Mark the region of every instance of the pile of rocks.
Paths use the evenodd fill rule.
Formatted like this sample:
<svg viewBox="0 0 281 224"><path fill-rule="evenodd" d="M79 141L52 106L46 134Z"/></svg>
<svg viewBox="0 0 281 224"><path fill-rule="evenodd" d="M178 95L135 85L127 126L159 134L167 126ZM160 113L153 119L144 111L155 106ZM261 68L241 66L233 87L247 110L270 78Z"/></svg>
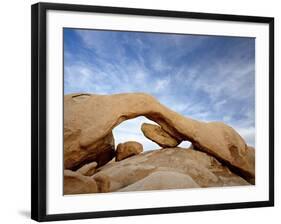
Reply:
<svg viewBox="0 0 281 224"><path fill-rule="evenodd" d="M149 95L141 93L132 93L130 94L102 95L80 94L66 95L64 99L64 193L69 194L120 191L145 190L157 190L161 189L243 185L248 184L254 184L255 176L255 156L254 149L248 146L240 135L231 127L221 122L202 122L182 116L159 103L156 99ZM112 130L123 121L134 118L139 116L145 116L159 125L143 123L141 129L146 137L159 145L163 149L143 153L143 147L140 143L132 141L119 144L116 150ZM185 149L177 147L184 139L189 141L193 144L189 149Z"/></svg>

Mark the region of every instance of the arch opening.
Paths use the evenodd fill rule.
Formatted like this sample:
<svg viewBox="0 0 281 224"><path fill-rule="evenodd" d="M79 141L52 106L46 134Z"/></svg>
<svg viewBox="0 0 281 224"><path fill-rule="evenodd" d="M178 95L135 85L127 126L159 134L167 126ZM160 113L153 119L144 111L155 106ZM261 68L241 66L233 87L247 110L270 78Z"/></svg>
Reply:
<svg viewBox="0 0 281 224"><path fill-rule="evenodd" d="M144 123L148 123L158 125L157 123L148 119L144 116L140 116L138 117L126 120L122 122L113 129L112 131L114 138L116 147L119 143L123 143L129 141L135 141L141 143L143 146L144 151L159 149L162 147L160 146L146 137L144 135L141 130L141 125ZM180 147L185 148L189 148L191 144L189 141L183 141L177 146Z"/></svg>

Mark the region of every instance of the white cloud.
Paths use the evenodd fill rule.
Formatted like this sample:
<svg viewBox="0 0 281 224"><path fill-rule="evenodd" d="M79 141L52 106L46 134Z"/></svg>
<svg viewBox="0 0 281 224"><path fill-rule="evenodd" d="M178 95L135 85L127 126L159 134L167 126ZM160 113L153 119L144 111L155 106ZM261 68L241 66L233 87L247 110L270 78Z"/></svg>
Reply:
<svg viewBox="0 0 281 224"><path fill-rule="evenodd" d="M224 116L223 117L223 121L227 123L231 121L231 116L227 115L226 115Z"/></svg>
<svg viewBox="0 0 281 224"><path fill-rule="evenodd" d="M150 123L154 124L156 123L146 118L141 116L133 119L127 120L123 122L113 129L113 133L115 141L116 147L119 143L123 143L127 141L136 141L142 144L144 149L145 150L149 150L156 149L160 148L157 144L146 138L143 134L141 130L141 127L142 123Z"/></svg>
<svg viewBox="0 0 281 224"><path fill-rule="evenodd" d="M234 127L237 132L243 137L248 145L255 147L255 127Z"/></svg>
<svg viewBox="0 0 281 224"><path fill-rule="evenodd" d="M155 71L160 72L162 72L170 69L170 68L169 64L165 63L162 58L162 56L158 56L160 55L156 56L155 56L152 62L152 67L153 67Z"/></svg>
<svg viewBox="0 0 281 224"><path fill-rule="evenodd" d="M167 88L170 82L170 81L169 77L168 79L164 79L158 80L156 81L155 86L154 88L155 92L163 91L167 91Z"/></svg>
<svg viewBox="0 0 281 224"><path fill-rule="evenodd" d="M209 42L209 37L174 35L155 35L145 36L135 33L130 36L123 33L118 36L111 32L95 32L83 30L84 31L76 31L83 43L83 53L79 54L78 60L69 59L75 55L65 51L65 57L69 63L65 65L65 75L66 93L83 91L101 94L111 94L125 92L145 92L153 95L164 105L186 116L205 121L221 120L238 129L249 144L253 143L254 136L254 62L241 57L243 49L239 48L233 49L228 53L224 51L219 57L208 48L203 54L199 49L200 57L196 58L197 49L204 45L205 41ZM148 148L157 147L143 136L140 130L140 123L136 121L127 121L116 128L116 137L119 142L133 138L145 144Z"/></svg>
<svg viewBox="0 0 281 224"><path fill-rule="evenodd" d="M238 59L227 63L223 60L215 63L207 67L205 66L197 70L197 79L195 79L193 84L195 88L205 91L211 98L214 101L221 98L227 99L228 98L239 99L237 100L245 99L252 96L254 93L254 63L245 63L242 59Z"/></svg>
<svg viewBox="0 0 281 224"><path fill-rule="evenodd" d="M142 116L133 119L127 120L123 122L113 129L113 133L115 141L115 143L116 147L119 143L123 143L129 141L136 141L142 144L144 149L144 151L153 150L161 148L160 146L155 143L144 136L141 130L141 125L144 123L149 123L158 125L156 123ZM191 143L187 141L183 141L179 146L180 147L187 148L189 147Z"/></svg>
<svg viewBox="0 0 281 224"><path fill-rule="evenodd" d="M140 69L137 71L136 72L134 76L134 79L138 82L139 82L143 83L146 79L148 75L143 71Z"/></svg>

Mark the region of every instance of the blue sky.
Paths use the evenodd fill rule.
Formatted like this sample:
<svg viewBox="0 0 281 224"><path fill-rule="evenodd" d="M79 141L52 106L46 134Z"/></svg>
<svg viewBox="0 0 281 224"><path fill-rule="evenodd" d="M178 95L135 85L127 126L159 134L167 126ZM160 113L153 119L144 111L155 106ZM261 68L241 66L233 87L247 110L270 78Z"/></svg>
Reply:
<svg viewBox="0 0 281 224"><path fill-rule="evenodd" d="M64 29L64 94L86 92L100 94L109 94L135 92L144 92L153 95L163 104L183 115L205 121L222 121L234 127L244 138L248 144L254 146L255 138L255 38L249 38L214 36L167 34L136 32L128 32L70 29ZM117 143L129 140L136 140L144 144L145 149L154 149L159 147L145 138L140 131L141 122L150 122L145 118L141 117L136 119L124 122L114 129L114 136Z"/></svg>

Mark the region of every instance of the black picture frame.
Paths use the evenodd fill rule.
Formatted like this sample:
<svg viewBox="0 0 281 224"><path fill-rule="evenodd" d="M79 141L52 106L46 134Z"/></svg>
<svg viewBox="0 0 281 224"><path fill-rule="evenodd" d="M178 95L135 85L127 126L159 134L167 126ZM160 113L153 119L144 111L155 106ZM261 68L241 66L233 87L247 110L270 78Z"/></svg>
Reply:
<svg viewBox="0 0 281 224"><path fill-rule="evenodd" d="M109 7L82 5L66 4L44 3L37 3L32 6L31 22L32 28L31 33L32 39L31 58L32 63L31 68L32 83L31 96L32 96L31 115L32 138L31 171L32 178L31 183L31 218L38 221L70 220L79 219L108 217L125 216L155 214L215 210L262 207L274 206L274 18L268 17L263 17L219 14L171 11L130 8ZM48 215L46 211L46 130L47 126L46 101L46 14L48 10L57 10L81 12L95 12L131 15L173 17L178 18L186 18L212 20L232 21L262 23L269 25L269 123L269 200L263 201L236 203L215 204L188 206L169 207L121 210L92 212Z"/></svg>

